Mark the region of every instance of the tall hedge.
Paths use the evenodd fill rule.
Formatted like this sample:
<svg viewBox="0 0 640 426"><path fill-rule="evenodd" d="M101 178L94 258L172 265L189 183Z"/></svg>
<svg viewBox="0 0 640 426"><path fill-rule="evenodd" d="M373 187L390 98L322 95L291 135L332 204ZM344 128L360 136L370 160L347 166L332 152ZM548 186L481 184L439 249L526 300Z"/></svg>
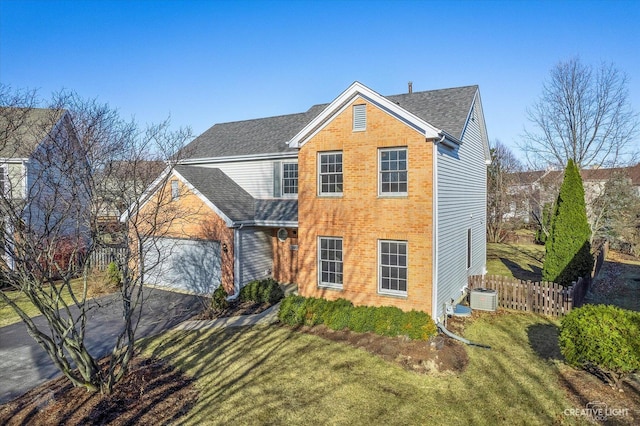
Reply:
<svg viewBox="0 0 640 426"><path fill-rule="evenodd" d="M578 169L573 160L569 160L565 171L564 178L553 212L550 232L545 244L545 259L543 265L543 280L554 282L567 286L580 277L586 277L591 273L593 262L590 242L591 230L587 219L583 184Z"/></svg>

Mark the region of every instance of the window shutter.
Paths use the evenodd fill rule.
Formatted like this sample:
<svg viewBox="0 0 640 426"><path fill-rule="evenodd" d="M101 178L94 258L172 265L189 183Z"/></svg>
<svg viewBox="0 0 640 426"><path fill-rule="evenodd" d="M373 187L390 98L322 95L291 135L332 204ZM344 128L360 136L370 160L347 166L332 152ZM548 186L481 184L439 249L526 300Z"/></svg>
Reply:
<svg viewBox="0 0 640 426"><path fill-rule="evenodd" d="M282 197L282 178L281 174L282 170L282 166L280 161L275 161L273 164L273 184L274 192L273 196L276 198Z"/></svg>
<svg viewBox="0 0 640 426"><path fill-rule="evenodd" d="M366 107L365 103L360 105L353 105L353 130L356 131L366 130Z"/></svg>

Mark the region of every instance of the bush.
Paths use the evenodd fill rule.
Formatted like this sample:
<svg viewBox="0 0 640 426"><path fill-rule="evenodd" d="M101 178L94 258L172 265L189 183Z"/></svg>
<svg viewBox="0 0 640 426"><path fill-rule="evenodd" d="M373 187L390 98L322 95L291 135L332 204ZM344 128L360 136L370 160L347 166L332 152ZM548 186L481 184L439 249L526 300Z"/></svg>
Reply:
<svg viewBox="0 0 640 426"><path fill-rule="evenodd" d="M412 339L419 340L425 340L437 334L436 325L428 314L418 311L404 312L398 308L392 307L372 307L362 306L354 307L350 301L343 299L332 301L315 298L306 298L299 296L289 296L282 301L278 315L281 322L291 326L312 326L322 324L333 330L349 329L355 332L373 332L380 335L393 336L405 335Z"/></svg>
<svg viewBox="0 0 640 426"><path fill-rule="evenodd" d="M214 292L211 302L211 308L215 311L221 311L229 307L229 303L227 300L228 294L221 284Z"/></svg>
<svg viewBox="0 0 640 426"><path fill-rule="evenodd" d="M306 299L303 297L295 295L290 295L283 300L278 311L278 317L281 322L290 326L302 326L305 320L306 308Z"/></svg>
<svg viewBox="0 0 640 426"><path fill-rule="evenodd" d="M118 266L113 260L107 267L106 272L106 279L107 283L110 287L114 287L119 288L122 282L122 276Z"/></svg>
<svg viewBox="0 0 640 426"><path fill-rule="evenodd" d="M240 291L240 295L239 297L240 301L251 301L259 303L267 303L274 304L280 301L284 297L284 293L279 284L279 283L271 278L260 280L254 280L245 285Z"/></svg>
<svg viewBox="0 0 640 426"><path fill-rule="evenodd" d="M640 313L624 310L614 306L602 305L585 305L572 311L562 319L559 340L561 352L569 364L594 372L614 387L618 387L620 380L629 375L640 370Z"/></svg>

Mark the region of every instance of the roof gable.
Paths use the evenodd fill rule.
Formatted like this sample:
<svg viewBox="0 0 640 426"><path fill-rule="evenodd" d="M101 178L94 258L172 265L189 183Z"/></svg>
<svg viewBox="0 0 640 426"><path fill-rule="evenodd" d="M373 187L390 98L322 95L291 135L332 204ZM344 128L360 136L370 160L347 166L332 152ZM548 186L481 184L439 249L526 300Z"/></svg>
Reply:
<svg viewBox="0 0 640 426"><path fill-rule="evenodd" d="M441 130L435 127L409 110L400 106L398 101L394 101L379 94L358 82L355 82L341 94L313 119L289 141L289 146L295 148L299 148L318 132L334 117L344 110L355 98L360 97L371 103L425 135L429 139L435 139L441 137Z"/></svg>

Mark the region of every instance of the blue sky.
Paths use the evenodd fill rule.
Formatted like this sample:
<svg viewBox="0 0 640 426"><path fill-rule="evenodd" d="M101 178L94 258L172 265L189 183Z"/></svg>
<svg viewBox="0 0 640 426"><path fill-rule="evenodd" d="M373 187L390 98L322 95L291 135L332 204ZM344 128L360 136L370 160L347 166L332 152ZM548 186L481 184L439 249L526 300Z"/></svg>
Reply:
<svg viewBox="0 0 640 426"><path fill-rule="evenodd" d="M315 104L330 102L356 80L383 95L405 93L410 80L415 91L479 84L490 139L503 141L519 155L516 145L527 123L526 110L537 98L552 66L577 54L585 64L612 62L629 76L630 100L635 111L640 111L640 1L194 1L97 1L87 0L65 1L0 0L0 82L14 87L38 89L43 98L62 88L72 89L84 97L98 98L143 123L159 122L170 115L173 126L190 126L197 135L216 123L302 112Z"/></svg>

